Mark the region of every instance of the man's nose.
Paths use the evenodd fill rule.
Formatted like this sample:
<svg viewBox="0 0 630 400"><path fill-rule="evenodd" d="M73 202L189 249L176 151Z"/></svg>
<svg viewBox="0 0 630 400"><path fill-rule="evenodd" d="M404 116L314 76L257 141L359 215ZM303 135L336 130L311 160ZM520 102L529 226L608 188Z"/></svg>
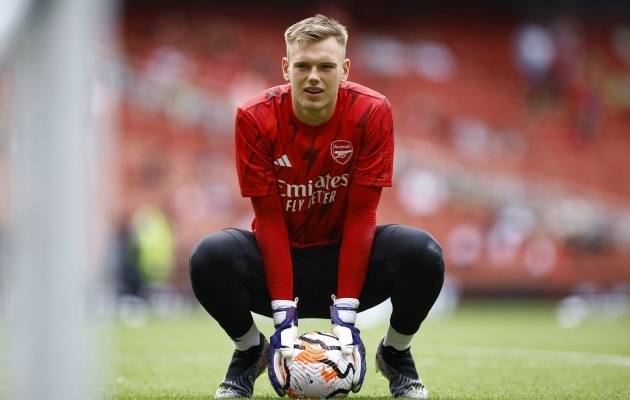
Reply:
<svg viewBox="0 0 630 400"><path fill-rule="evenodd" d="M319 76L317 67L315 66L313 66L310 71L308 79L310 80L308 81L317 81L319 80Z"/></svg>

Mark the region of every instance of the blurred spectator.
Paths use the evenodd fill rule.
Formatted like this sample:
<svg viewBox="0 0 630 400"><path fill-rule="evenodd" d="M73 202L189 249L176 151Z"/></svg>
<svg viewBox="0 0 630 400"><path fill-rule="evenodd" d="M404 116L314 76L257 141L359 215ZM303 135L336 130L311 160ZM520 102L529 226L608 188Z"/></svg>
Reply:
<svg viewBox="0 0 630 400"><path fill-rule="evenodd" d="M394 78L398 78L406 76L409 72L407 64L407 48L403 42L393 37L384 35L371 35L367 34L359 37L357 45L357 58L359 58L359 63L365 67L370 72L377 75Z"/></svg>
<svg viewBox="0 0 630 400"><path fill-rule="evenodd" d="M493 227L487 235L487 245L488 259L492 265L501 268L505 268L514 264L517 259L523 239L519 232L511 227L498 225Z"/></svg>
<svg viewBox="0 0 630 400"><path fill-rule="evenodd" d="M583 38L583 27L579 20L565 16L556 19L551 25L550 31L555 50L555 58L552 67L553 78L563 92L569 91L583 79L585 56L586 58L586 50Z"/></svg>
<svg viewBox="0 0 630 400"><path fill-rule="evenodd" d="M454 147L466 155L482 158L489 157L500 160L504 160L515 163L521 162L526 155L528 148L528 142L521 132L513 128L501 129L494 129L481 119L474 117L460 115L453 118L451 125L451 137Z"/></svg>
<svg viewBox="0 0 630 400"><path fill-rule="evenodd" d="M478 118L458 116L453 119L451 127L451 133L454 146L459 150L467 155L479 157L485 157L489 150L491 133L487 125Z"/></svg>
<svg viewBox="0 0 630 400"><path fill-rule="evenodd" d="M168 116L181 123L188 126L196 126L200 124L204 109L202 108L204 104L201 91L190 85L183 82L174 87L167 97L166 111Z"/></svg>
<svg viewBox="0 0 630 400"><path fill-rule="evenodd" d="M441 43L433 41L421 41L409 47L411 54L409 60L411 69L424 78L431 81L440 83L450 80L456 72L457 68L457 62L455 56L449 48Z"/></svg>
<svg viewBox="0 0 630 400"><path fill-rule="evenodd" d="M395 188L400 202L407 212L413 215L425 215L432 214L439 211L448 198L448 190L447 185L443 178L427 170L422 170L411 168L403 173Z"/></svg>
<svg viewBox="0 0 630 400"><path fill-rule="evenodd" d="M584 253L592 255L598 255L607 248L611 242L613 233L599 207L587 201L576 198L567 198L558 201L555 206L549 208L545 217L547 226L564 244L569 249L577 253Z"/></svg>
<svg viewBox="0 0 630 400"><path fill-rule="evenodd" d="M624 114L630 116L630 72L627 67L630 67L630 25L625 25L619 24L612 29L610 40L613 52L626 68L622 68L606 77L604 94L607 105L614 115Z"/></svg>
<svg viewBox="0 0 630 400"><path fill-rule="evenodd" d="M516 65L519 70L530 86L529 100L533 106L546 105L555 97L556 93L550 92L551 86L551 69L556 57L556 49L550 32L545 28L537 24L527 24L518 26L514 34L513 43L513 54Z"/></svg>
<svg viewBox="0 0 630 400"><path fill-rule="evenodd" d="M616 116L630 115L630 73L619 72L608 75L605 80L602 90L603 100L607 109L611 115Z"/></svg>
<svg viewBox="0 0 630 400"><path fill-rule="evenodd" d="M554 42L548 30L541 26L536 24L528 24L517 27L514 39L514 55L517 66L531 84L538 85L546 83L549 77L549 73L556 56Z"/></svg>
<svg viewBox="0 0 630 400"><path fill-rule="evenodd" d="M361 63L370 72L376 75L394 78L404 78L414 73L427 80L440 83L448 81L453 77L457 69L457 61L455 55L445 44L435 41L418 41L412 44L407 43L397 38L382 34L367 34L359 38L357 55Z"/></svg>
<svg viewBox="0 0 630 400"><path fill-rule="evenodd" d="M449 261L456 267L472 267L480 261L484 247L484 242L483 233L479 226L472 224L459 224L448 233L446 243L446 250L445 254L449 257Z"/></svg>
<svg viewBox="0 0 630 400"><path fill-rule="evenodd" d="M601 122L604 112L604 107L600 93L599 87L593 82L586 81L579 89L577 93L577 101L574 118L574 122L580 139L586 142L592 141L595 137L600 129Z"/></svg>
<svg viewBox="0 0 630 400"><path fill-rule="evenodd" d="M177 316L182 314L185 308L185 297L172 285L175 269L175 251L176 247L174 235L166 215L159 208L146 204L136 209L125 227L121 227L119 237L122 253L121 262L118 273L117 308L118 314L122 321L132 327L142 326L147 320L150 312L160 316Z"/></svg>
<svg viewBox="0 0 630 400"><path fill-rule="evenodd" d="M179 49L172 46L162 46L155 49L149 56L146 62L145 69L148 76L158 84L170 85L175 83L186 76L189 68L189 60Z"/></svg>
<svg viewBox="0 0 630 400"><path fill-rule="evenodd" d="M577 285L572 294L562 299L559 303L556 312L556 317L558 324L565 328L574 328L578 326L588 319L598 320L598 322L607 321L613 321L617 319L622 318L630 314L630 283L626 282L621 282L616 284L608 290L599 287L596 283L590 282L584 282Z"/></svg>
<svg viewBox="0 0 630 400"><path fill-rule="evenodd" d="M545 276L552 272L556 265L558 256L556 246L554 242L548 238L543 236L538 236L529 241L526 245L524 251L524 264L531 275L537 278L540 278Z"/></svg>
<svg viewBox="0 0 630 400"><path fill-rule="evenodd" d="M137 251L136 264L143 285L156 286L167 284L174 270L174 237L170 225L166 216L161 210L151 205L146 204L138 208L133 214L130 223L131 233L133 236L133 244Z"/></svg>
<svg viewBox="0 0 630 400"><path fill-rule="evenodd" d="M626 65L630 66L630 26L626 25L618 25L613 28L611 37L612 47L615 53Z"/></svg>
<svg viewBox="0 0 630 400"><path fill-rule="evenodd" d="M139 296L143 284L138 265L138 244L135 238L130 224L123 224L119 226L116 236L115 250L118 253L116 269L116 276L117 296L123 296L130 295L135 296Z"/></svg>
<svg viewBox="0 0 630 400"><path fill-rule="evenodd" d="M499 267L505 267L514 264L524 243L530 236L534 227L535 220L533 213L529 208L517 205L509 205L502 208L497 216L497 220L490 229L487 235L488 256L491 263Z"/></svg>

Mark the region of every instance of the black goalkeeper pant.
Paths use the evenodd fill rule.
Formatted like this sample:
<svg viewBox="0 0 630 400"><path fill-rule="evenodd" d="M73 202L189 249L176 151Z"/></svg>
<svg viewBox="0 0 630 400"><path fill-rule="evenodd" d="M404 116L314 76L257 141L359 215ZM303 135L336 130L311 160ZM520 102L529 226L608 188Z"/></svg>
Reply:
<svg viewBox="0 0 630 400"><path fill-rule="evenodd" d="M400 225L377 226L365 281L359 298L360 302L359 312L375 306L390 298L393 307L390 324L397 332L408 335L416 333L435 302L443 286L445 266L441 247L430 234L422 230ZM252 232L235 229L226 229L204 237L193 249L190 257L189 272L194 293L201 304L231 338L241 337L251 328L253 321L250 311L271 318L271 300L266 284L264 267L255 236ZM330 318L329 308L332 303L331 295L337 293L338 263L341 242L301 249L291 248L294 279L294 297L300 298L297 305L299 318Z"/></svg>

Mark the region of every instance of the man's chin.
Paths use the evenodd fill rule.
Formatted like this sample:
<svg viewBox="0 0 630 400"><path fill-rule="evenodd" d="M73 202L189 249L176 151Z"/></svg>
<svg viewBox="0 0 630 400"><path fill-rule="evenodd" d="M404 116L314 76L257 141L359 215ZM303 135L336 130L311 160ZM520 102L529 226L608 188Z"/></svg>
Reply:
<svg viewBox="0 0 630 400"><path fill-rule="evenodd" d="M324 108L320 105L322 104L317 104L310 102L306 103L302 103L301 105L302 109L308 112L315 112L320 111Z"/></svg>

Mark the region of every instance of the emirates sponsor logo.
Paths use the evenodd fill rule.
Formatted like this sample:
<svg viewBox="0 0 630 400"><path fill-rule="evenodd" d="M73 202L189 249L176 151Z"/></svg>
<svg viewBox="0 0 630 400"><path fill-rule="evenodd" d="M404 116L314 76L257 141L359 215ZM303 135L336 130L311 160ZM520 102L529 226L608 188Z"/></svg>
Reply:
<svg viewBox="0 0 630 400"><path fill-rule="evenodd" d="M296 212L310 209L313 205L324 205L335 201L337 189L348 186L349 182L349 175L345 174L338 176L331 176L327 174L318 177L315 181L309 180L307 184L291 184L281 180L277 180L280 195L283 199L285 206L285 212Z"/></svg>
<svg viewBox="0 0 630 400"><path fill-rule="evenodd" d="M337 162L343 165L347 163L351 159L353 152L353 147L351 141L340 140L336 140L331 143L330 149L332 158Z"/></svg>

